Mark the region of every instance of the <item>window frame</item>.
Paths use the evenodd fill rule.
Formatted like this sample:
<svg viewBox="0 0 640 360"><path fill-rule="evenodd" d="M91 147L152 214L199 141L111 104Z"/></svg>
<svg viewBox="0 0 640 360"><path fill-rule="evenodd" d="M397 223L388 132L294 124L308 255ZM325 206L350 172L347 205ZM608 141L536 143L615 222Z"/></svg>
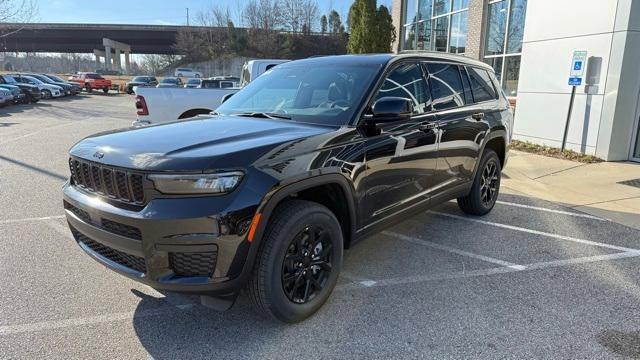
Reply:
<svg viewBox="0 0 640 360"><path fill-rule="evenodd" d="M427 0L431 2L431 15L425 19L408 19L408 6L403 6L401 17L401 36L399 36L400 43L400 47L402 50L406 50L407 31L410 27L414 27L414 38L412 39L411 50L417 50L418 38L418 26L422 26L422 23L426 22L430 22L430 37L431 41L428 49L421 49L419 50L435 51L435 36L434 27L435 21L443 17L447 17L447 39L444 53L451 53L449 50L451 43L451 30L452 22L451 20L454 15L467 12L467 36L468 34L468 18L469 4L465 7L453 11L453 0L447 0L449 3L449 11L442 14L435 15L435 0ZM411 1L415 4L416 17L419 12L420 6L419 0L406 0L405 4L407 4ZM465 52L455 54L465 55L467 44L465 40Z"/></svg>
<svg viewBox="0 0 640 360"><path fill-rule="evenodd" d="M512 4L514 0L490 0L487 4L487 9L492 4L498 3L506 1L507 5L506 10L506 16L504 32L504 40L502 52L501 54L485 55L486 49L486 44L483 40L482 54L482 58L485 64L487 59L501 58L502 62L500 68L500 74L495 75L499 75L497 79L499 83L502 91L504 88L504 78L506 71L506 65L508 57L520 57L522 60L522 47L520 52L514 53L508 53L508 45L509 31L511 19L511 10ZM512 96L506 95L509 97L514 97ZM487 23L489 20L487 18ZM526 20L526 14L525 17Z"/></svg>
<svg viewBox="0 0 640 360"><path fill-rule="evenodd" d="M461 72L461 68L465 68L468 65L450 61L426 60L422 62L423 64L424 71L427 75L427 84L431 93L431 112L436 113L444 112L448 111L457 110L473 104L467 103L466 97L467 93L463 79L463 76ZM443 65L447 65L456 66L458 69L458 73L460 77L460 81L462 86L462 93L464 104L460 106L453 107L446 109L433 109L434 97L432 92L432 88L430 80L430 74L428 69L427 64ZM472 94L471 87L468 92Z"/></svg>
<svg viewBox="0 0 640 360"><path fill-rule="evenodd" d="M417 65L422 75L423 83L423 91L428 97L428 102L425 106L424 112L419 114L412 114L409 119L420 118L433 113L433 99L428 81L428 74L422 65L425 59L417 58L407 58L390 63L381 73L377 83L375 85L370 93L369 97L363 110L357 113L359 117L355 124L356 126L367 120L364 117L365 114L370 114L373 106L376 101L376 98L380 90L384 85L389 75L399 67L409 63L413 63Z"/></svg>
<svg viewBox="0 0 640 360"><path fill-rule="evenodd" d="M471 76L469 72L468 68L473 68L477 69L481 71L485 71L489 77L489 82L495 94L494 98L486 100L480 101L476 101L476 97L473 91L473 87L471 87L470 91L472 95L474 100L473 104L482 104L495 101L500 99L500 94L501 88L496 88L494 81L497 81L491 75L490 71L487 69L479 66L469 65L465 65L465 70L467 73L468 78L469 76L469 82L471 86Z"/></svg>

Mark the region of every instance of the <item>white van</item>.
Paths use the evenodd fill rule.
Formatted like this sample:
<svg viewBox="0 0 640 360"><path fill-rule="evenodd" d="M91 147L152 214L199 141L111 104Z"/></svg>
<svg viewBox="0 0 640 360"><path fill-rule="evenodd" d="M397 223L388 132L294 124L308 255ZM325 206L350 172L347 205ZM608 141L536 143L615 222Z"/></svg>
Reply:
<svg viewBox="0 0 640 360"><path fill-rule="evenodd" d="M196 78L200 78L202 77L202 73L196 71L190 68L176 68L174 72L174 76L177 77Z"/></svg>

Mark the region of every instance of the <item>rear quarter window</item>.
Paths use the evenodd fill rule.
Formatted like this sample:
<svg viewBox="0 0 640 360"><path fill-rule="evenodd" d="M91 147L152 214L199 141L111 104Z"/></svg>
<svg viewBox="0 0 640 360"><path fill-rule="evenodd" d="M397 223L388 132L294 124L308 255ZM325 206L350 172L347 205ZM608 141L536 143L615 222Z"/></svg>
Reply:
<svg viewBox="0 0 640 360"><path fill-rule="evenodd" d="M472 91L475 102L481 102L485 101L494 100L498 98L497 93L494 87L489 74L487 70L471 67L467 67L468 72Z"/></svg>

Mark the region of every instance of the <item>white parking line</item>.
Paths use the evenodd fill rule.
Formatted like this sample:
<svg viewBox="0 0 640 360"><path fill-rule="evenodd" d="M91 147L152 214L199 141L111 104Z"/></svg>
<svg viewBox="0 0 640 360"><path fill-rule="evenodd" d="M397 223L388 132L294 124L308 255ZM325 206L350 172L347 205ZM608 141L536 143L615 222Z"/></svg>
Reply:
<svg viewBox="0 0 640 360"><path fill-rule="evenodd" d="M65 217L64 215L60 215L58 216L36 217L30 218L12 219L4 220L0 220L0 225L5 224L9 224L27 222L44 221L57 219L61 219Z"/></svg>
<svg viewBox="0 0 640 360"><path fill-rule="evenodd" d="M383 279L378 280L366 284L363 282L356 282L348 284L344 284L336 287L336 291L340 291L367 288L419 283L423 282L475 277L517 272L529 271L539 269L568 266L580 264L598 262L615 260L627 258L640 257L640 251L633 251L631 252L624 252L611 254L586 257L525 264L522 269L518 269L511 267L501 267L448 274L428 275L420 275L408 277Z"/></svg>
<svg viewBox="0 0 640 360"><path fill-rule="evenodd" d="M524 208L534 210L547 212L565 215L568 215L576 217L584 218L601 221L610 221L610 220L591 215L573 212L552 209L541 207L526 205L517 203L502 201L496 201L497 204L516 207Z"/></svg>
<svg viewBox="0 0 640 360"><path fill-rule="evenodd" d="M418 238L412 237L389 231L383 231L382 234L394 237L412 243L417 244L460 255L507 267L519 270L525 269L524 266L509 262L469 252L455 248Z"/></svg>
<svg viewBox="0 0 640 360"><path fill-rule="evenodd" d="M619 246L587 240L551 233L531 229L483 220L441 212L433 211L428 211L429 213L464 221L473 222L496 227L522 232L563 240L599 247L621 251L626 252L636 252L640 251L639 249L635 249Z"/></svg>
<svg viewBox="0 0 640 360"><path fill-rule="evenodd" d="M46 321L24 324L0 326L0 336L3 336L22 333L33 332L79 326L113 322L125 320L131 320L135 318L141 318L162 315L170 312L175 311L176 306L164 306L155 309L117 313L78 318L67 319ZM187 304L179 309L185 310L194 306Z"/></svg>

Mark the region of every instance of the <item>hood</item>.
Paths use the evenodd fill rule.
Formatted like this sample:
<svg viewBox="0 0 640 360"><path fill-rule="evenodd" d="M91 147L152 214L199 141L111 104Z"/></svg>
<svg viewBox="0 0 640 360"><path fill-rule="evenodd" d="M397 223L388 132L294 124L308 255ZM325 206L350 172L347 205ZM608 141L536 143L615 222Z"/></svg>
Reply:
<svg viewBox="0 0 640 360"><path fill-rule="evenodd" d="M0 84L0 88L3 88L8 90L13 94L15 95L20 94L20 89L19 87L15 85L5 84Z"/></svg>
<svg viewBox="0 0 640 360"><path fill-rule="evenodd" d="M206 117L202 116L191 120L181 121L140 128L132 128L98 134L86 138L75 145L70 151L70 155L93 161L124 168L153 171L192 171L245 169L249 167L258 159L277 146L288 141L307 138L336 130L332 128L298 123L292 121L232 116L222 116Z"/></svg>
<svg viewBox="0 0 640 360"><path fill-rule="evenodd" d="M71 85L64 83L59 82L55 82L53 83L49 83L52 85L58 86L62 88L71 88Z"/></svg>
<svg viewBox="0 0 640 360"><path fill-rule="evenodd" d="M168 88L175 87L179 87L179 85L175 84L158 84L157 87L162 88Z"/></svg>
<svg viewBox="0 0 640 360"><path fill-rule="evenodd" d="M42 86L47 89L52 90L56 90L60 91L63 89L59 86L50 84L43 84Z"/></svg>

